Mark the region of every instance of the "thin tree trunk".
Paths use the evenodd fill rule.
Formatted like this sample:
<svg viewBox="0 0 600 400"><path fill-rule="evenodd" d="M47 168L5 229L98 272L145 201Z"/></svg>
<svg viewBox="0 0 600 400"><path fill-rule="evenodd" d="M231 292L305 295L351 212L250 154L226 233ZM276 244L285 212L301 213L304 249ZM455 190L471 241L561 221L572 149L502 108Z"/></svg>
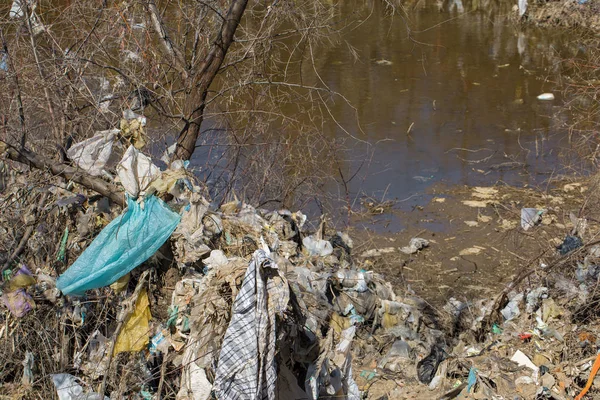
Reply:
<svg viewBox="0 0 600 400"><path fill-rule="evenodd" d="M188 89L188 93L192 96L192 101L188 102L190 106L186 111L187 119L186 124L178 137L176 151L176 159L189 160L194 152L197 139L200 133L208 90L219 70L224 60L226 54L233 41L235 32L240 22L248 2L248 0L233 0L224 20L219 33L210 51L203 62L200 71L195 75L196 79L189 79L192 83Z"/></svg>

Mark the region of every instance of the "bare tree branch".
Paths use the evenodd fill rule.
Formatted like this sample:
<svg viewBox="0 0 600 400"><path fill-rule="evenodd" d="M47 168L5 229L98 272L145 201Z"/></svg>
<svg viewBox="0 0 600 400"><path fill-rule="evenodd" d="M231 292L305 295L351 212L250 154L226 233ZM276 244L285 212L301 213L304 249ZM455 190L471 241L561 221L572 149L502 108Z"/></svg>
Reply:
<svg viewBox="0 0 600 400"><path fill-rule="evenodd" d="M148 0L146 6L151 18L152 23L156 32L158 33L161 44L172 59L178 71L184 75L184 80L187 79L188 74L185 59L182 53L179 49L173 42L169 36L167 31L163 24L154 0Z"/></svg>
<svg viewBox="0 0 600 400"><path fill-rule="evenodd" d="M88 174L76 168L49 160L40 155L26 149L22 149L18 150L4 141L7 146L6 152L9 159L29 165L38 169L48 171L55 175L60 176L77 183L100 194L109 198L114 202L123 207L126 205L123 190L114 185L101 179Z"/></svg>

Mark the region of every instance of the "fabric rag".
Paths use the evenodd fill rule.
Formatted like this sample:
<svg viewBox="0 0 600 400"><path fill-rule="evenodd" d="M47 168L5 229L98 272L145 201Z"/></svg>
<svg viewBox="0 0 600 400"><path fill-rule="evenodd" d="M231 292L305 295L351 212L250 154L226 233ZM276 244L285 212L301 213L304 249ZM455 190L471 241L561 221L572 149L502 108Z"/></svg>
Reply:
<svg viewBox="0 0 600 400"><path fill-rule="evenodd" d="M275 385L277 377L275 360L276 314L285 311L289 300L289 288L286 279L279 274L278 266L264 250L256 250L245 274L242 286L234 302L231 322L226 332L220 354L214 385L215 396L222 400L251 400L258 399L275 400Z"/></svg>

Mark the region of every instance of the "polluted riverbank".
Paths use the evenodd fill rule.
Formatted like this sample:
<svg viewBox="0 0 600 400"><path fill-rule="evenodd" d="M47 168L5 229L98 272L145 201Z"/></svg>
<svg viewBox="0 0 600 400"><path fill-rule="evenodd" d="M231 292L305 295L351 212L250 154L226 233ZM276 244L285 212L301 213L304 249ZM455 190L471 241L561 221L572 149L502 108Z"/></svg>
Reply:
<svg viewBox="0 0 600 400"><path fill-rule="evenodd" d="M540 26L557 26L570 29L579 28L593 32L600 30L600 3L595 0L579 0L575 1L552 1L543 3L533 2L529 5L527 1L520 1L518 8L519 16L525 20Z"/></svg>
<svg viewBox="0 0 600 400"><path fill-rule="evenodd" d="M406 41L407 23L393 27L374 19L359 20L351 33L361 39L360 47L341 39L337 48L300 61L319 75L318 80L284 74L272 66L296 63L271 40L292 25L302 37L288 49L302 49L318 20L306 2L277 2L264 11L258 2L243 30L236 34L220 16L243 11L240 1L230 1L231 12L201 1L181 10L164 9L164 26L156 8L126 3L110 4L98 12L94 2L57 2L53 11L15 0L21 15L14 15L0 64L8 98L19 92L18 101L4 101L0 147L0 263L2 270L0 317L0 397L31 399L432 399L561 399L598 397L598 265L600 261L598 184L593 178L552 183L541 190L510 187L503 182L537 184L559 165L550 116L562 100L553 79L561 52L547 51L567 39L516 31L504 23L513 4L491 9L492 2L414 2L414 36ZM343 187L351 229L341 230L335 216L308 217L310 210L276 208L273 204L321 204L315 193L334 180ZM363 228L350 197L375 196L390 182L397 184L381 198L408 198L427 189L429 201L395 209L404 200L363 202L367 218L407 228L390 236ZM335 138L353 136L347 120L336 121L336 114L362 118L371 144L384 143L363 169L364 150L348 151ZM226 58L219 40L206 48L203 39L223 33L235 52ZM329 133L315 111L323 106L335 121ZM348 113L331 88L339 88L357 108ZM443 188L429 184L441 181L471 185ZM306 98L318 93L321 101L304 108ZM225 186L215 201L215 182ZM195 146L209 154L192 156ZM376 6L383 17L387 2ZM350 16L357 5L343 6ZM433 45L415 48L415 40ZM370 2L362 10L371 15Z"/></svg>
<svg viewBox="0 0 600 400"><path fill-rule="evenodd" d="M412 398L571 398L582 391L589 376L592 398L595 392L597 324L598 230L593 212L584 207L559 229L568 231L558 246L548 241L542 256L522 258L502 288L481 298L450 297L439 307L404 283L393 284L379 271L381 259L395 252L414 258L444 245L429 238L412 237L387 252L379 248L358 249L357 238L336 230L323 219L312 224L301 211L258 209L238 198L216 208L185 163L174 161L163 171L133 145L125 150L114 171L127 199L126 209L75 184L49 183L30 187L24 174L13 168L7 176L9 184L2 194L4 237L21 221L34 229L3 261L1 350L5 363L0 391L4 396L26 398L234 399L239 398L353 399ZM553 194L545 204L532 203L520 209L519 220L500 215L501 204L513 201L501 188L469 188L472 199L460 201L478 214L480 223L488 213L510 221L512 229L540 236L545 228L562 223L555 217L564 211ZM107 157L101 150L115 139L103 132L73 148L72 161L86 171L103 173ZM596 192L594 182L572 184L562 190L591 202ZM463 243L460 256L478 255L485 247Z"/></svg>

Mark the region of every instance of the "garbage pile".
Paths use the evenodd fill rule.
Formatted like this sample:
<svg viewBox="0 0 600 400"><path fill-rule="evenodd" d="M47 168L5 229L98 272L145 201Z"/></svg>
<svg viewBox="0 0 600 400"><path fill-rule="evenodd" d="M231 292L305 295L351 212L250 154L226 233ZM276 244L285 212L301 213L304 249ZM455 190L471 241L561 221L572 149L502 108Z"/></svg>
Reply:
<svg viewBox="0 0 600 400"><path fill-rule="evenodd" d="M462 326L450 353L437 359L436 372L420 380L428 385L432 397L448 399L462 395L478 399L499 399L503 398L544 399L596 398L600 390L596 376L600 366L600 354L598 350L598 318L600 311L597 292L599 271L597 264L600 259L600 246L592 242L585 247L579 237L568 235L556 251L561 255L550 265L541 263L537 277L532 275L528 285L508 291L509 287L495 299L467 302L450 299L444 308L457 316L456 322Z"/></svg>
<svg viewBox="0 0 600 400"><path fill-rule="evenodd" d="M47 200L40 210L61 229L51 244L42 233L32 235L25 251L8 262L3 274L2 301L5 306L2 334L2 348L19 347L12 355L22 358L1 378L6 394L54 391L60 399L117 398L237 399L242 398L337 398L358 399L362 396L353 374L353 356L357 348L370 352L377 347L363 338L383 327L406 340L405 349L421 354L445 345L443 332L422 321L427 304L410 293L401 299L381 276L363 269L352 255L353 243L347 234L328 230L323 220L315 233L307 231L307 217L300 212L259 210L237 199L214 208L184 162L174 161L162 172L143 151L143 120L134 114L122 122L122 129L98 132L95 136L70 148L68 155L78 168L121 184L127 197L127 208L119 213L118 207L80 187L52 185L36 192ZM37 239L42 247L56 247L56 261L35 257L33 245ZM110 162L119 146L125 149L120 161L111 168ZM43 346L32 336L37 329L49 345ZM387 356L382 366L397 363L395 356ZM3 193L3 197L15 199L15 190Z"/></svg>
<svg viewBox="0 0 600 400"><path fill-rule="evenodd" d="M519 286L495 299L467 302L452 299L438 310L407 288L393 288L381 275L365 269L375 261L353 256L353 241L347 234L330 229L323 219L315 230L308 229L307 217L298 211L257 209L236 198L216 208L185 163L177 160L161 171L144 152L143 118L128 114L118 131L105 131L70 148L71 161L89 173L120 183L128 197L125 211L101 197L73 185L47 185L35 191L22 189L28 184L13 174L13 186L2 193L2 200L31 219L32 232L23 250L4 255L2 302L5 308L0 325L0 345L6 366L0 374L0 394L27 398L56 396L61 400L90 399L242 399L483 398L567 399L579 392L591 374L591 382L600 365L596 357L598 332L595 320L596 285L599 274L600 247L585 246L579 237L569 235L561 248L562 259L587 252L571 275L563 276L565 268L541 273L524 288ZM416 238L400 251L410 254L427 250L428 241ZM16 237L19 227L10 227L20 212L5 213L5 237ZM539 212L527 210L522 220L532 229ZM111 167L114 146L124 145L122 159ZM366 254L376 261L377 252Z"/></svg>

